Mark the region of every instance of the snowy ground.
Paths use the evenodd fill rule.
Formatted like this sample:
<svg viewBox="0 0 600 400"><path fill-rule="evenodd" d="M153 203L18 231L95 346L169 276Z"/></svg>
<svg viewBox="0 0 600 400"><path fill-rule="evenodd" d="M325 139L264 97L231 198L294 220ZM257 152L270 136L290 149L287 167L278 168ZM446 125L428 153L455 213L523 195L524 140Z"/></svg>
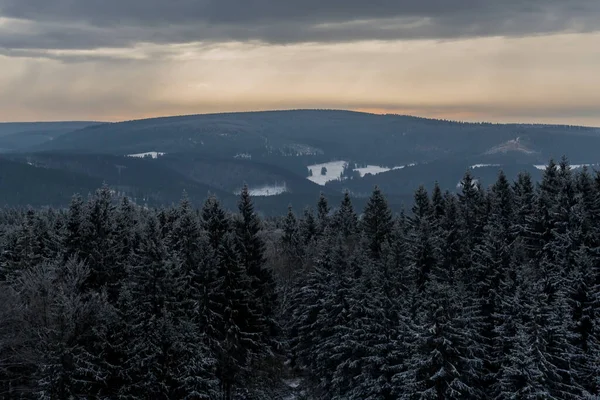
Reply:
<svg viewBox="0 0 600 400"><path fill-rule="evenodd" d="M600 165L600 164L573 164L569 166L572 169L577 169L585 167L583 166L592 167L596 166ZM548 165L534 165L535 168L539 170L545 170L547 166ZM557 168L560 166L558 165L555 167Z"/></svg>
<svg viewBox="0 0 600 400"><path fill-rule="evenodd" d="M312 176L309 176L308 179L320 185L325 185L328 181L339 180L344 168L348 163L347 161L333 161L331 162L311 165L306 168L312 170ZM392 170L402 169L406 167L417 165L412 163L406 165L398 166L391 168L373 165L368 165L365 167L353 169L358 172L362 178L367 174L371 174L374 175ZM327 175L321 175L321 170L324 166L327 170Z"/></svg>
<svg viewBox="0 0 600 400"><path fill-rule="evenodd" d="M410 163L405 165L393 167L392 170L405 169L403 168L411 167L417 165L416 163Z"/></svg>
<svg viewBox="0 0 600 400"><path fill-rule="evenodd" d="M345 161L333 161L328 163L316 164L308 166L308 169L312 170L312 176L309 176L308 179L320 185L325 185L328 181L339 180L344 168L348 163ZM324 166L327 170L326 175L321 175L321 170Z"/></svg>
<svg viewBox="0 0 600 400"><path fill-rule="evenodd" d="M163 155L167 153L161 152L147 152L145 153L129 154L128 157L132 157L143 158L149 156L150 156L154 159L158 158L158 157Z"/></svg>
<svg viewBox="0 0 600 400"><path fill-rule="evenodd" d="M470 168L472 169L486 167L499 167L502 165L498 164L474 164L476 165L471 165Z"/></svg>
<svg viewBox="0 0 600 400"><path fill-rule="evenodd" d="M249 192L251 196L258 196L258 197L279 195L287 192L287 188L285 184L281 185L267 185L259 187L252 188L252 187L249 188ZM239 190L234 194L239 195L241 190Z"/></svg>
<svg viewBox="0 0 600 400"><path fill-rule="evenodd" d="M371 165L367 165L367 167L361 168L357 168L354 170L359 172L361 177L363 177L367 174L370 174L375 175L380 173L389 171L391 169L390 168Z"/></svg>

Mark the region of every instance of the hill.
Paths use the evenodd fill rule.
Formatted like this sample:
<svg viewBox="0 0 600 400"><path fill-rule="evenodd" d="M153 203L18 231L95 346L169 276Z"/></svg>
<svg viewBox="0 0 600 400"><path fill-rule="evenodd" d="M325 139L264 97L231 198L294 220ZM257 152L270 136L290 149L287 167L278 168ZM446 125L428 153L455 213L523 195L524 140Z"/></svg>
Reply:
<svg viewBox="0 0 600 400"><path fill-rule="evenodd" d="M273 155L304 156L328 161L335 158L344 157L367 163L389 164L430 161L442 158L456 157L467 158L477 157L486 160L492 158L516 159L545 163L549 157L559 157L567 152L571 157L588 161L597 156L592 147L600 145L600 129L574 126L466 123L396 115L379 115L346 111L299 110L199 115L157 118L94 126L72 132L39 146L40 150L90 151L117 154L124 154L155 151L170 153L188 152L227 157L267 157Z"/></svg>
<svg viewBox="0 0 600 400"><path fill-rule="evenodd" d="M72 132L90 126L102 124L97 122L81 121L71 121L69 122L44 122L22 123L0 123L0 152L12 151L38 145L48 141L53 140L66 133Z"/></svg>
<svg viewBox="0 0 600 400"><path fill-rule="evenodd" d="M572 164L595 165L600 161L596 149L600 147L600 128L551 125L470 123L396 115L379 115L347 111L325 110L279 111L194 115L156 118L115 123L57 123L53 125L33 125L5 124L0 127L0 142L18 137L19 143L14 150L4 154L4 160L37 168L26 172L31 174L46 169L83 179L89 177L89 182L105 182L121 192L152 205L168 204L178 201L183 190L200 202L210 193L219 194L227 208L236 208L236 192L246 183L257 200L257 206L267 213L284 210L290 202L298 209L315 202L322 190L333 200L348 189L355 198L365 198L375 185L380 186L398 209L410 199L415 187L422 184L429 188L437 181L444 189L453 191L465 172L470 169L483 186L492 183L501 168L512 179L520 172L529 172L535 180L540 177L539 166L566 154ZM22 180L14 180L8 190L19 191ZM81 191L89 190L87 183L81 185ZM73 188L64 187L65 194ZM39 136L41 126L45 135Z"/></svg>

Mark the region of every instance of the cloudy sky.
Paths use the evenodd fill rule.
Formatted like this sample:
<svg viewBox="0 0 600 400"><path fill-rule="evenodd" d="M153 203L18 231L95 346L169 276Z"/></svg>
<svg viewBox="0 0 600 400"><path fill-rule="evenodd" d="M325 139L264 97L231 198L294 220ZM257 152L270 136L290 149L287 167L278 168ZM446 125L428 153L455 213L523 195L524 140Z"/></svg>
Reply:
<svg viewBox="0 0 600 400"><path fill-rule="evenodd" d="M600 0L591 0L0 0L0 121L65 120L97 120L114 121L154 116L227 111L302 108L332 108L408 114L463 120L516 121L600 125Z"/></svg>

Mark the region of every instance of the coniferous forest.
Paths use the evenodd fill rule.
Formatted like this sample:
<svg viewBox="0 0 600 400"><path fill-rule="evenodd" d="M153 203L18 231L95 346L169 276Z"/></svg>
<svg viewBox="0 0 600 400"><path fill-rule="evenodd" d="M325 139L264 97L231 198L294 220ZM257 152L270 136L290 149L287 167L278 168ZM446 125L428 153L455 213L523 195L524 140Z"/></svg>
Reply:
<svg viewBox="0 0 600 400"><path fill-rule="evenodd" d="M456 194L418 187L411 209L394 216L381 192L375 188L364 211L354 209L348 193L340 204L329 204L323 195L312 209L290 211L280 218L259 219L247 190L241 191L238 213L227 213L216 198L209 198L201 209L194 209L185 194L177 207L157 209L143 208L103 187L85 199L76 194L68 209L4 209L0 211L0 398L11 399L576 399L598 398L600 387L600 174L585 170L573 172L564 158L558 165L550 161L539 184L523 173L512 183L502 172L493 186L483 189L467 172Z"/></svg>

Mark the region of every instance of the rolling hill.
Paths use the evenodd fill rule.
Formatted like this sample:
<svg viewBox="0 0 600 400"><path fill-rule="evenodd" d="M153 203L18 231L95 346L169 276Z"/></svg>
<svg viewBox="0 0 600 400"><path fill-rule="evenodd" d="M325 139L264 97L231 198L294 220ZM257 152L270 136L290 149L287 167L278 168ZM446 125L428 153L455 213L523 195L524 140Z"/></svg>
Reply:
<svg viewBox="0 0 600 400"><path fill-rule="evenodd" d="M62 135L71 132L87 127L102 124L97 122L81 121L72 121L70 122L44 122L22 123L0 123L0 152L12 151L26 148L38 145L53 140Z"/></svg>
<svg viewBox="0 0 600 400"><path fill-rule="evenodd" d="M88 180L78 191L85 191L99 182L105 182L121 192L154 206L178 201L183 190L200 202L209 193L217 194L231 208L235 207L235 194L246 183L264 211L283 210L291 202L296 209L315 202L321 190L334 200L346 189L358 199L364 199L376 184L381 187L393 203L400 207L420 184L430 187L437 181L445 189L454 190L466 170L470 169L483 186L492 183L501 168L513 179L519 172L529 172L537 180L540 176L539 165L565 155L575 164L595 164L599 162L600 128L548 125L468 123L395 115L378 115L348 111L314 110L282 111L214 114L167 117L103 124L83 122L39 125L0 124L0 143L17 142L1 156L16 171L15 163L28 167L14 173L29 176L44 171L71 177L76 182ZM22 180L10 180L13 187L3 186L6 191L19 191ZM321 174L324 165L331 166L326 176ZM66 185L64 191L73 191L74 187ZM340 179L340 173L349 179Z"/></svg>

